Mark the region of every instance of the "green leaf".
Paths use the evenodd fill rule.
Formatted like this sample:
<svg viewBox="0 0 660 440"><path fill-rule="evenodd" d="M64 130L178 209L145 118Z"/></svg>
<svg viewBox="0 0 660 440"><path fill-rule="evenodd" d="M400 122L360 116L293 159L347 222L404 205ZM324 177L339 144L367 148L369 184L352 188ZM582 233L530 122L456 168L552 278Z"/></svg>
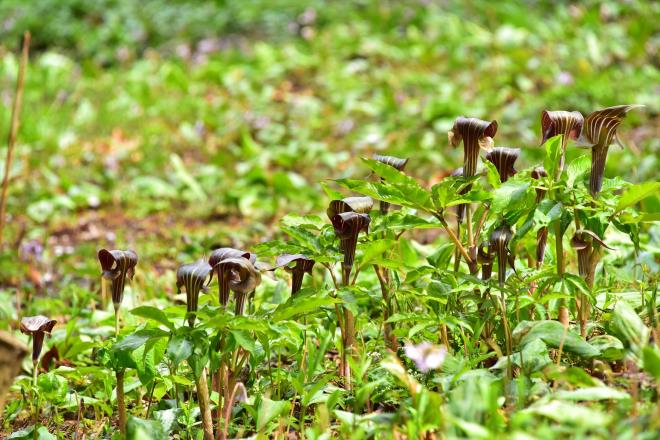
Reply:
<svg viewBox="0 0 660 440"><path fill-rule="evenodd" d="M647 197L658 194L660 190L660 182L646 182L639 184L630 186L625 193L622 194L616 207L616 211L620 211L637 203Z"/></svg>
<svg viewBox="0 0 660 440"><path fill-rule="evenodd" d="M660 351L657 346L648 346L643 348L643 366L644 370L653 376L656 380L660 380Z"/></svg>
<svg viewBox="0 0 660 440"><path fill-rule="evenodd" d="M586 358L590 358L600 355L599 351L581 338L579 334L569 329L565 329L563 325L557 321L543 320L545 321L523 321L514 329L513 334L514 339L520 341L520 345L523 346L539 338L549 346L555 348L562 346L564 351L576 354Z"/></svg>
<svg viewBox="0 0 660 440"><path fill-rule="evenodd" d="M620 400L629 400L631 397L628 393L612 388L604 386L599 386L597 387L591 387L578 389L569 391L565 390L561 390L555 393L554 392L554 397L561 400L580 401Z"/></svg>
<svg viewBox="0 0 660 440"><path fill-rule="evenodd" d="M325 182L320 182L320 184L327 196L330 200L335 200L344 198L343 194L329 187L327 183Z"/></svg>
<svg viewBox="0 0 660 440"><path fill-rule="evenodd" d="M566 169L567 179L567 187L573 188L575 183L578 178L584 175L589 172L591 165L591 158L587 155L583 155L571 161L568 165Z"/></svg>
<svg viewBox="0 0 660 440"><path fill-rule="evenodd" d="M535 339L523 347L522 351L509 356L504 356L498 359L497 363L489 368L493 370L503 370L507 368L509 363L510 362L530 373L539 371L552 362L546 345L541 339Z"/></svg>
<svg viewBox="0 0 660 440"><path fill-rule="evenodd" d="M397 241L392 239L379 239L364 244L359 247L363 251L360 263L362 265L366 265L370 263L374 260L382 257L386 253L398 247Z"/></svg>
<svg viewBox="0 0 660 440"><path fill-rule="evenodd" d="M186 337L182 335L175 335L168 343L167 351L167 355L174 364L178 364L187 359L188 359L193 352L193 344L191 340Z"/></svg>
<svg viewBox="0 0 660 440"><path fill-rule="evenodd" d="M148 340L156 338L161 338L169 336L169 333L159 329L142 329L126 337L114 345L112 351L132 351L145 344Z"/></svg>
<svg viewBox="0 0 660 440"><path fill-rule="evenodd" d="M362 158L362 161L376 174L390 183L394 184L421 188L416 180L403 172L398 170L392 166L376 160L367 158Z"/></svg>
<svg viewBox="0 0 660 440"><path fill-rule="evenodd" d="M180 410L176 408L169 409L163 410L153 412L154 418L156 420L160 423L163 429L166 433L170 433L176 425L176 418L177 414Z"/></svg>
<svg viewBox="0 0 660 440"><path fill-rule="evenodd" d="M141 419L130 415L127 424L127 440L160 440L168 437L167 433L164 430L162 424L158 421Z"/></svg>
<svg viewBox="0 0 660 440"><path fill-rule="evenodd" d="M590 427L600 429L608 424L610 420L610 416L600 411L576 404L565 402L558 400L541 400L521 412L524 414L531 414L543 416L563 425L579 425L583 430Z"/></svg>
<svg viewBox="0 0 660 440"><path fill-rule="evenodd" d="M45 426L41 426L37 429L36 436L34 432L34 426L24 430L15 431L7 437L6 436L6 440L57 440L57 437L49 432Z"/></svg>
<svg viewBox="0 0 660 440"><path fill-rule="evenodd" d="M230 330L230 333L233 337L237 345L243 348L251 353L255 353L257 349L254 338L253 339L248 331L240 330Z"/></svg>
<svg viewBox="0 0 660 440"><path fill-rule="evenodd" d="M207 200L207 196L201 186L187 170L181 158L177 154L173 153L170 156L170 162L174 169L174 174L179 181L188 187L196 200L201 201Z"/></svg>
<svg viewBox="0 0 660 440"><path fill-rule="evenodd" d="M630 305L623 301L619 301L614 308L611 324L612 329L621 340L629 351L636 363L641 367L642 350L648 343L650 332L634 309Z"/></svg>
<svg viewBox="0 0 660 440"><path fill-rule="evenodd" d="M174 323L172 323L163 311L155 307L147 306L141 306L131 310L130 313L134 315L153 320L167 327L168 329L173 330L175 329Z"/></svg>
<svg viewBox="0 0 660 440"><path fill-rule="evenodd" d="M545 147L546 153L544 161L544 167L550 177L554 177L558 168L561 155L562 151L562 136L558 135L553 137L546 142Z"/></svg>
<svg viewBox="0 0 660 440"><path fill-rule="evenodd" d="M611 335L599 335L590 339L588 342L602 353L597 358L609 361L617 361L623 359L624 355L624 347L622 342L617 338Z"/></svg>
<svg viewBox="0 0 660 440"><path fill-rule="evenodd" d="M499 173L497 169L493 163L488 160L483 161L483 163L486 168L486 177L488 182L492 188L500 188L501 184Z"/></svg>
<svg viewBox="0 0 660 440"><path fill-rule="evenodd" d="M331 307L340 301L334 298L330 297L326 291L319 292L318 289L305 288L299 291L295 296L291 297L284 303L279 305L275 310L271 318L272 322L278 322L290 319L294 317L313 313L321 311L323 307Z"/></svg>
<svg viewBox="0 0 660 440"><path fill-rule="evenodd" d="M263 431L267 424L279 416L289 411L290 405L290 401L276 401L263 397L260 404L257 417L257 431Z"/></svg>
<svg viewBox="0 0 660 440"><path fill-rule="evenodd" d="M531 203L533 199L533 193L530 189L530 184L527 182L513 180L509 180L493 191L493 198L491 207L493 212L500 213L521 208L525 205L527 200Z"/></svg>

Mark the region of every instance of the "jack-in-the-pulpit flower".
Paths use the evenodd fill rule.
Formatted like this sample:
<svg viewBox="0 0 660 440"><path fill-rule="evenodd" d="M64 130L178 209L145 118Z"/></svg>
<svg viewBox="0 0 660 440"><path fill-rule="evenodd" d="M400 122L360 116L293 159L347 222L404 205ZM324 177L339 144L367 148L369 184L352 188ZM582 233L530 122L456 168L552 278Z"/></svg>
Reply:
<svg viewBox="0 0 660 440"><path fill-rule="evenodd" d="M541 227L537 233L536 260L539 267L543 262L545 254L545 250L547 245L548 231L548 227ZM547 177L547 173L543 166L537 166L532 170L531 175L532 178L538 180ZM536 188L536 204L538 205L545 196L547 190L540 188Z"/></svg>
<svg viewBox="0 0 660 440"><path fill-rule="evenodd" d="M234 248L224 247L213 250L210 255L208 261L211 266L214 267L221 261L228 258L245 258L249 260L252 264L256 264L256 254Z"/></svg>
<svg viewBox="0 0 660 440"><path fill-rule="evenodd" d="M374 154L373 159L382 163L390 166L394 168L399 171L403 171L409 159L407 158L400 158L392 156ZM385 214L388 212L390 205L388 202L380 201L380 210L381 214ZM382 176L380 180L384 180Z"/></svg>
<svg viewBox="0 0 660 440"><path fill-rule="evenodd" d="M486 281L490 279L492 275L492 269L494 258L495 257L492 251L488 242L484 242L480 244L478 249L477 258L478 263L481 264L482 270L482 280Z"/></svg>
<svg viewBox="0 0 660 440"><path fill-rule="evenodd" d="M208 262L212 269L218 276L219 294L219 301L222 306L226 306L229 300L230 290L230 281L236 276L230 272L224 273L223 268L218 264L227 259L238 259L242 258L248 260L252 265L256 264L256 254L241 250L227 247L224 247L213 250L209 258Z"/></svg>
<svg viewBox="0 0 660 440"><path fill-rule="evenodd" d="M138 260L137 254L131 250L111 250L101 249L98 253L98 258L102 268L102 277L106 280L111 281L112 300L116 311L118 310L123 299L123 295L125 286L126 278L132 279Z"/></svg>
<svg viewBox="0 0 660 440"><path fill-rule="evenodd" d="M33 345L32 358L35 369L42 350L45 333L49 335L57 321L42 315L36 315L38 316L24 317L20 323L20 330L21 332L32 336L32 347Z"/></svg>
<svg viewBox="0 0 660 440"><path fill-rule="evenodd" d="M334 215L331 219L336 236L340 239L340 248L344 255L344 260L342 266L342 272L345 282L348 282L354 261L357 242L359 233L362 231L368 232L368 228L371 220L368 214L363 214L355 212L346 212Z"/></svg>
<svg viewBox="0 0 660 440"><path fill-rule="evenodd" d="M543 166L538 166L533 169L531 173L531 177L536 180L539 180L548 176L547 172ZM546 190L542 188L536 188L536 204L540 203L540 202L545 196Z"/></svg>
<svg viewBox="0 0 660 440"><path fill-rule="evenodd" d="M418 369L423 373L440 368L444 361L447 355L447 349L443 346L435 345L428 342L423 342L417 345L405 344L404 351L407 357L413 361Z"/></svg>
<svg viewBox="0 0 660 440"><path fill-rule="evenodd" d="M301 289L303 280L305 274L311 274L316 261L309 258L302 254L283 254L278 257L276 261L276 268L283 267L292 274L292 278L291 295L294 295Z"/></svg>
<svg viewBox="0 0 660 440"><path fill-rule="evenodd" d="M261 274L247 258L240 257L238 258L227 258L219 262L215 267L218 276L219 290L219 298L220 304L224 306L228 303L230 290L235 293L235 312L238 316L243 313L245 299L250 292L254 291L261 281Z"/></svg>
<svg viewBox="0 0 660 440"><path fill-rule="evenodd" d="M584 117L580 112L574 111L552 111L544 110L541 117L542 133L542 145L549 139L560 134L562 135L562 148L558 170L560 172L564 168L566 148L569 139L575 140L580 136L584 121Z"/></svg>
<svg viewBox="0 0 660 440"><path fill-rule="evenodd" d="M476 175L477 163L480 149L487 151L491 150L494 144L493 139L497 132L498 125L495 120L490 122L474 118L460 117L456 119L452 130L448 132L448 138L450 143L453 147L457 147L462 140L464 147L464 153L463 176L470 177Z"/></svg>
<svg viewBox="0 0 660 440"><path fill-rule="evenodd" d="M621 146L620 142L617 135L617 129L624 119L627 113L631 110L638 107L643 107L640 105L619 105L592 112L585 120L582 134L578 141L581 146L585 146L592 149L592 161L590 177L590 192L595 198L602 188L605 166L608 150L610 145L614 140Z"/></svg>
<svg viewBox="0 0 660 440"><path fill-rule="evenodd" d="M510 228L507 224L503 224L492 232L489 239L490 246L494 248L498 263L498 278L499 286L502 288L506 280L506 275L507 261L509 261L510 252L508 246L509 242L513 236Z"/></svg>
<svg viewBox="0 0 660 440"><path fill-rule="evenodd" d="M361 214L366 214L370 212L373 207L374 202L371 197L348 197L343 199L331 201L327 210L326 213L328 217L331 221L338 214L349 212L353 212Z"/></svg>
<svg viewBox="0 0 660 440"><path fill-rule="evenodd" d="M486 159L492 163L496 168L499 174L500 180L502 182L506 182L509 178L517 173L517 171L514 167L515 162L518 158L520 154L520 149L503 147L494 148L486 154Z"/></svg>
<svg viewBox="0 0 660 440"><path fill-rule="evenodd" d="M212 278L212 267L205 261L201 259L196 262L180 266L176 275L176 280L177 291L179 294L183 286L186 291L187 319L190 327L194 327L195 315L198 309L198 302L200 291L205 291Z"/></svg>
<svg viewBox="0 0 660 440"><path fill-rule="evenodd" d="M571 246L576 250L578 257L578 269L580 276L586 280L591 276L590 272L591 264L591 258L593 246L593 241L595 241L602 246L613 251L613 248L609 247L599 236L592 231L583 229L576 230L576 231L571 240Z"/></svg>

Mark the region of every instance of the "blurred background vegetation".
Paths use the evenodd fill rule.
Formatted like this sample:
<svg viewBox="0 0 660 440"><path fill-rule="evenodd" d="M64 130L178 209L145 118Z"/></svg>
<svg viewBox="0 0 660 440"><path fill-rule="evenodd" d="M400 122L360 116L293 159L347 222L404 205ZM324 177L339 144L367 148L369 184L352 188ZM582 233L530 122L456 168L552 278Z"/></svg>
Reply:
<svg viewBox="0 0 660 440"><path fill-rule="evenodd" d="M34 35L20 133L13 167L8 208L10 235L16 243L50 236L65 255L77 241L148 241L148 237L174 237L171 245L186 243L253 242L269 238L272 222L288 212L320 212L327 202L318 182L363 173L358 158L376 152L411 157L408 172L433 184L460 164L462 152L450 148L445 134L459 114L499 121L496 145L523 147L519 168L534 166L541 157L540 113L544 109L571 109L587 113L600 107L629 103L646 104L644 111L632 113L620 131L626 149L613 148L605 176L621 175L632 181L658 179L658 59L660 3L649 1L546 1L512 2L433 0L384 1L258 0L245 1L139 0L3 0L0 4L0 118L3 135L8 129L21 35L27 29ZM586 152L571 147L569 158Z"/></svg>

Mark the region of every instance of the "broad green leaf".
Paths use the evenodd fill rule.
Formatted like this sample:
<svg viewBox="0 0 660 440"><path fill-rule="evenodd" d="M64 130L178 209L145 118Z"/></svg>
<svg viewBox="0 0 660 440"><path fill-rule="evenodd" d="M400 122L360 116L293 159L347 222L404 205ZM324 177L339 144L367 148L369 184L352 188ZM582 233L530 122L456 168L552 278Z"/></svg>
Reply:
<svg viewBox="0 0 660 440"><path fill-rule="evenodd" d="M127 422L127 440L159 440L168 438L168 436L160 422L155 420L147 420L138 418L130 415Z"/></svg>
<svg viewBox="0 0 660 440"><path fill-rule="evenodd" d="M419 189L423 189L415 179L400 171L394 167L377 160L365 158L362 158L362 161L376 174L390 183L400 185L414 187L419 187Z"/></svg>
<svg viewBox="0 0 660 440"><path fill-rule="evenodd" d="M153 412L154 418L156 420L162 425L163 430L167 433L171 432L176 426L176 419L177 415L180 410L176 408L170 408L172 409L167 409Z"/></svg>
<svg viewBox="0 0 660 440"><path fill-rule="evenodd" d="M278 322L289 319L296 316L300 316L322 311L322 307L331 307L340 301L329 296L326 291L317 292L317 289L306 288L299 291L295 296L291 297L284 303L279 305L275 310L271 318L272 322Z"/></svg>
<svg viewBox="0 0 660 440"><path fill-rule="evenodd" d="M656 380L660 380L660 349L656 346L645 346L642 353L643 357L643 367L645 371L653 376Z"/></svg>
<svg viewBox="0 0 660 440"><path fill-rule="evenodd" d="M493 198L491 206L493 212L500 213L521 208L528 204L531 206L534 199L534 192L530 190L530 183L514 180L509 180L493 191Z"/></svg>
<svg viewBox="0 0 660 440"><path fill-rule="evenodd" d="M430 194L428 191L418 186L412 187L388 183L361 181L363 180L345 179L337 179L336 183L352 191L369 196L375 199L398 205L409 207L415 209L420 209L429 212L433 210Z"/></svg>
<svg viewBox="0 0 660 440"><path fill-rule="evenodd" d="M609 335L599 335L590 339L588 342L602 353L597 358L609 361L617 361L623 359L624 355L624 347L622 342L616 337Z"/></svg>
<svg viewBox="0 0 660 440"><path fill-rule="evenodd" d="M256 423L258 431L263 431L267 424L290 410L290 401L276 401L263 397L257 414L257 421Z"/></svg>
<svg viewBox="0 0 660 440"><path fill-rule="evenodd" d="M248 331L235 330L231 330L230 333L234 339L237 345L242 348L251 353L256 353L256 346L255 341L250 335Z"/></svg>
<svg viewBox="0 0 660 440"><path fill-rule="evenodd" d="M413 214L406 213L401 211L395 211L387 214L386 216L375 219L370 226L370 231L373 233L384 231L399 232L414 229L425 229L440 228L443 226L434 218L426 219Z"/></svg>
<svg viewBox="0 0 660 440"><path fill-rule="evenodd" d="M585 175L589 172L591 164L591 158L587 155L583 155L570 162L566 168L567 180L566 179L568 188L573 188L575 183L579 177Z"/></svg>
<svg viewBox="0 0 660 440"><path fill-rule="evenodd" d="M650 332L634 309L624 301L619 301L614 308L611 324L612 329L615 333L622 341L633 357L636 363L641 367L642 350L648 344Z"/></svg>
<svg viewBox="0 0 660 440"><path fill-rule="evenodd" d="M396 240L390 239L379 239L364 244L359 247L362 251L362 257L360 261L360 265L366 265L370 263L374 260L383 256L383 254L388 253L388 251L396 250L398 244Z"/></svg>
<svg viewBox="0 0 660 440"><path fill-rule="evenodd" d="M630 186L620 197L617 205L616 210L620 211L635 204L644 199L653 195L658 195L660 192L660 182L646 182L639 184Z"/></svg>
<svg viewBox="0 0 660 440"><path fill-rule="evenodd" d="M174 330L175 326L174 325L163 311L155 307L147 306L141 306L131 310L130 313L136 316L138 316L153 320L165 326L171 330Z"/></svg>
<svg viewBox="0 0 660 440"><path fill-rule="evenodd" d="M583 429L591 427L599 429L608 424L610 420L610 416L600 411L576 404L557 400L542 400L522 411L522 413L543 416L563 425L580 425Z"/></svg>
<svg viewBox="0 0 660 440"><path fill-rule="evenodd" d="M591 358L600 355L600 351L582 339L579 334L569 329L565 329L563 325L557 321L543 320L545 321L523 321L514 329L513 334L514 339L520 341L520 345L524 346L539 338L549 346L555 348L562 346L564 351L576 354L586 358Z"/></svg>
<svg viewBox="0 0 660 440"><path fill-rule="evenodd" d="M510 356L503 356L489 369L496 370L503 370L507 368L510 361L511 362L518 367L522 367L526 372L531 373L539 371L552 362L549 356L549 353L546 345L540 338L532 341L524 346L521 352L515 353Z"/></svg>
<svg viewBox="0 0 660 440"><path fill-rule="evenodd" d="M188 359L193 352L193 342L188 338L182 335L176 335L168 342L167 352L167 356L174 364L178 364L187 359Z"/></svg>
<svg viewBox="0 0 660 440"><path fill-rule="evenodd" d="M169 336L169 333L159 329L142 329L126 337L113 346L113 351L132 351L145 344L148 340L153 339L161 338Z"/></svg>
<svg viewBox="0 0 660 440"><path fill-rule="evenodd" d="M570 391L562 390L555 392L553 396L558 399L573 401L588 401L611 400L627 400L632 397L627 393L613 388L602 386L598 387L594 387L582 388Z"/></svg>
<svg viewBox="0 0 660 440"><path fill-rule="evenodd" d="M562 152L562 135L557 135L548 140L545 144L545 149L546 153L544 161L544 167L550 177L555 176L557 169L558 169Z"/></svg>

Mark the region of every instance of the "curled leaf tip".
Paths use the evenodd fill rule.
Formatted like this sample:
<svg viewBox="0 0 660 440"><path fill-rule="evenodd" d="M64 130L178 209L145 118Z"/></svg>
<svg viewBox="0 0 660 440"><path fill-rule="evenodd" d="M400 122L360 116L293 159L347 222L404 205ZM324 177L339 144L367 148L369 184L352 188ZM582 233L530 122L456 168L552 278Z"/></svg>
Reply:
<svg viewBox="0 0 660 440"><path fill-rule="evenodd" d="M520 149L516 148L498 147L493 149L486 154L486 159L495 165L500 177L500 181L504 182L517 173L517 171L514 167L515 162L518 158L520 154Z"/></svg>

